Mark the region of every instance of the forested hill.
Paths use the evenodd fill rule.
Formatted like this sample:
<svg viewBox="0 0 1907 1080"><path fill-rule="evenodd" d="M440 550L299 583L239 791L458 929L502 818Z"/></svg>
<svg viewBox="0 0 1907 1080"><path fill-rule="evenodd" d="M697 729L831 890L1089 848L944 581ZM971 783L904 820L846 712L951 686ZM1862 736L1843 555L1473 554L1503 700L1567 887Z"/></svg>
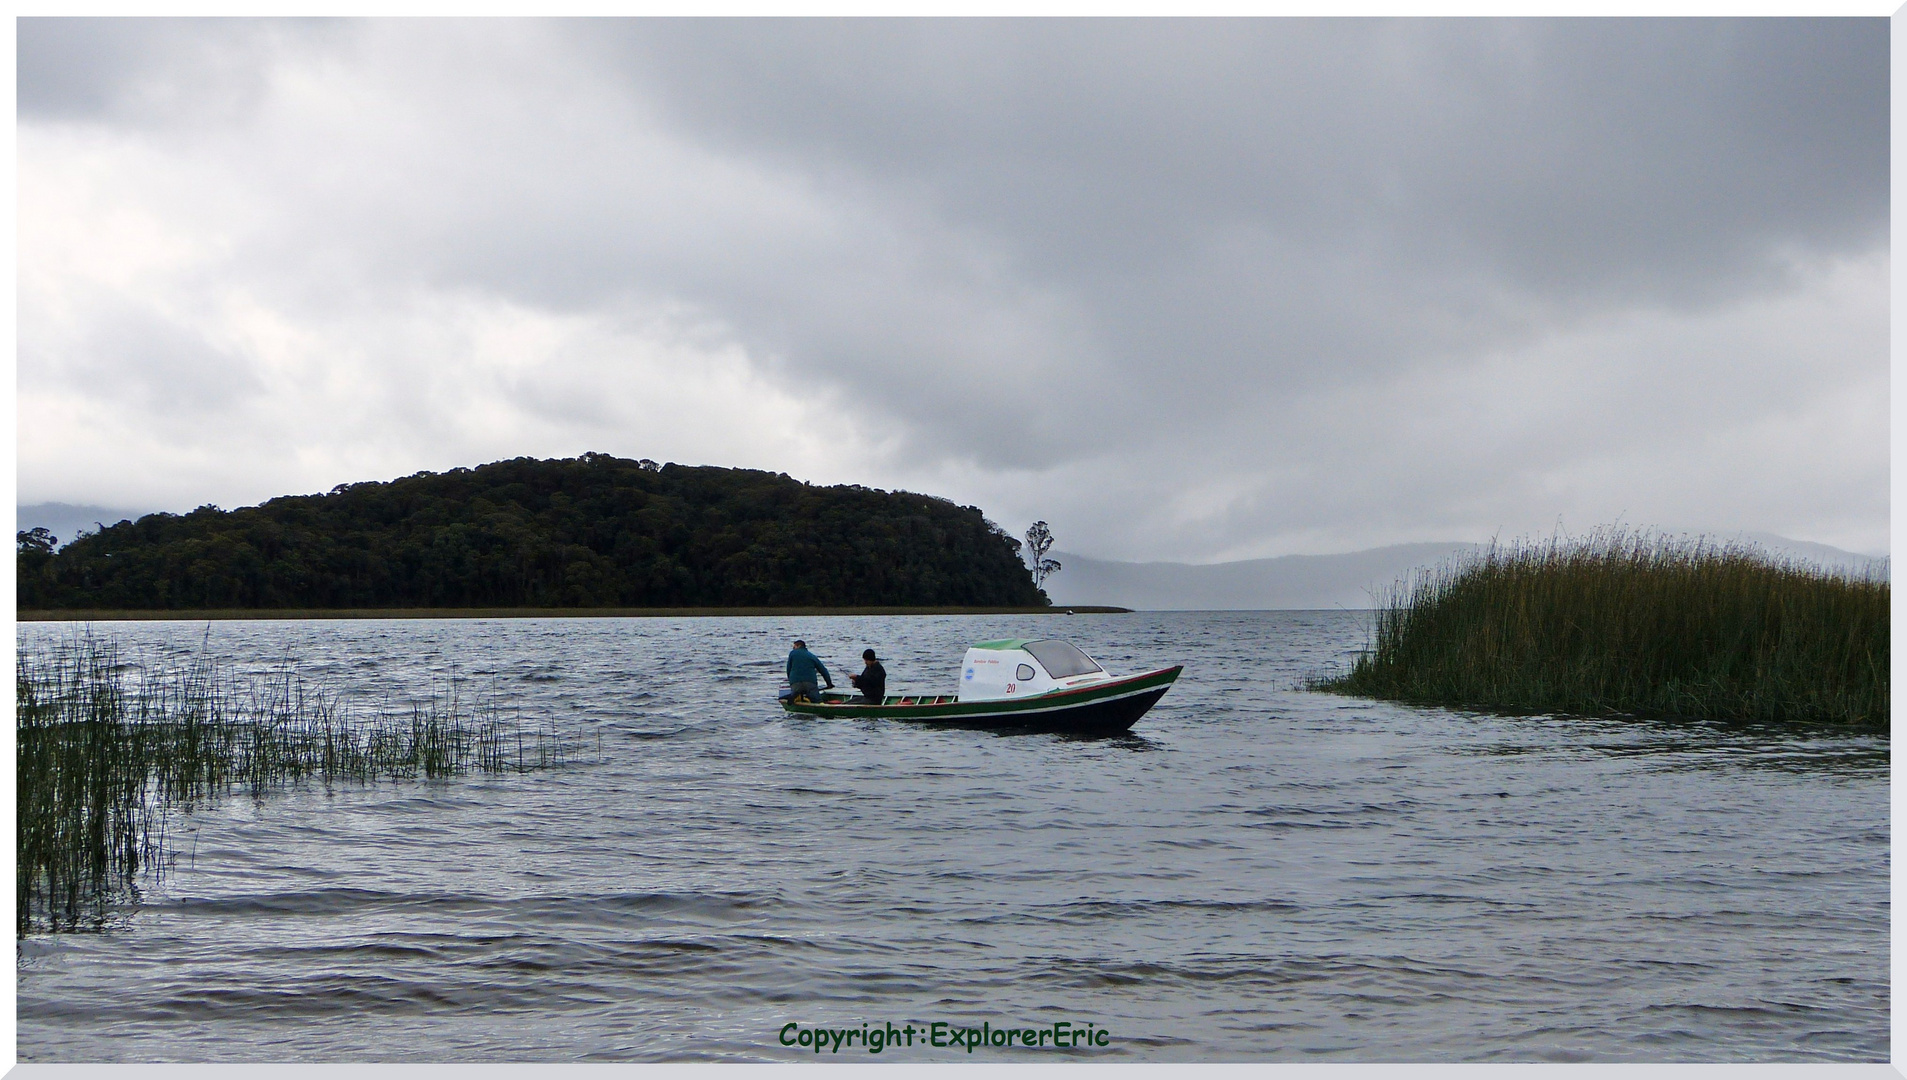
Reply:
<svg viewBox="0 0 1907 1080"><path fill-rule="evenodd" d="M20 608L182 609L239 608L816 606L1045 606L1011 538L974 508L923 495L846 486L820 487L764 471L654 464L591 453L575 460L515 459L467 469L340 486L328 494L284 497L229 512L208 506L184 515L156 514L112 525L52 552L42 537L21 534L17 559Z"/></svg>

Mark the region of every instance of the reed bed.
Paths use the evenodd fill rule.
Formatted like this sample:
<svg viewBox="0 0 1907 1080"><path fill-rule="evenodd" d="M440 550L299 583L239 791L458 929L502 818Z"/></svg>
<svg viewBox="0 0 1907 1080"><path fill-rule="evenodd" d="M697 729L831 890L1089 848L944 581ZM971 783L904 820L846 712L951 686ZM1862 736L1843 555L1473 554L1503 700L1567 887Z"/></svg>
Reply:
<svg viewBox="0 0 1907 1080"><path fill-rule="evenodd" d="M1889 716L1889 584L1882 576L1849 576L1774 557L1754 547L1613 531L1581 539L1491 548L1396 584L1377 609L1372 644L1343 676L1312 680L1313 689L1424 704L1510 711L1824 724L1886 730Z"/></svg>
<svg viewBox="0 0 1907 1080"><path fill-rule="evenodd" d="M40 650L20 650L17 671L17 932L74 930L101 925L111 910L136 893L139 874L164 867L166 825L173 811L239 791L257 798L287 785L309 782L329 784L533 771L562 764L574 745L551 725L531 726L503 715L494 696L474 698L455 682L403 710L354 708L301 677L288 662L262 678L246 679L221 671L207 658L156 672L125 664L115 643L88 637Z"/></svg>

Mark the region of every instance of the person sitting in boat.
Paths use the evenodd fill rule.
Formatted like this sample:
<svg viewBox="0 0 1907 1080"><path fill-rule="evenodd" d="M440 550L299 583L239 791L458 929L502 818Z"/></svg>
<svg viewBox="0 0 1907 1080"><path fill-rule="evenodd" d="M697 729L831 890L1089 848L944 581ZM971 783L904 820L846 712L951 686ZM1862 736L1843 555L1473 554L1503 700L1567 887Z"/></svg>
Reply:
<svg viewBox="0 0 1907 1080"><path fill-rule="evenodd" d="M867 704L878 705L883 703L885 695L885 669L878 661L875 651L870 648L865 650L862 655L866 665L862 674L850 676L850 682L861 692L861 698L854 704Z"/></svg>
<svg viewBox="0 0 1907 1080"><path fill-rule="evenodd" d="M794 700L817 701L820 696L817 679L825 680L827 689L834 689L831 676L823 663L807 649L805 640L796 639L787 660L787 675Z"/></svg>

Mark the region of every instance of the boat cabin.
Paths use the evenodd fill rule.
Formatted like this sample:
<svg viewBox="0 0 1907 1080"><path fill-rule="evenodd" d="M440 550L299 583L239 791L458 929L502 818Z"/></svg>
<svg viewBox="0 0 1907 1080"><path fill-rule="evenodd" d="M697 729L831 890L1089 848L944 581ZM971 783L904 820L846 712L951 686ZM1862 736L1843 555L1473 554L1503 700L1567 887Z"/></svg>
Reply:
<svg viewBox="0 0 1907 1080"><path fill-rule="evenodd" d="M969 648L963 661L958 682L958 698L962 702L1026 697L1107 680L1111 677L1083 651L1061 639L1007 639L979 643Z"/></svg>

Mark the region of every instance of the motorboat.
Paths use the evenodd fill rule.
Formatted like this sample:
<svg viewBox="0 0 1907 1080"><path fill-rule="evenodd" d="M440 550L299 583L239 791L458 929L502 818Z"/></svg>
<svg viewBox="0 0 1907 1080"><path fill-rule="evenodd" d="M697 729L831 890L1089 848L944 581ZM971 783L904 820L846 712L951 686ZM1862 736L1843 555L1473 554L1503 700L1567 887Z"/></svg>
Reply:
<svg viewBox="0 0 1907 1080"><path fill-rule="evenodd" d="M1085 652L1065 640L1049 639L1007 639L977 643L966 650L954 694L887 694L878 705L851 691L827 690L817 700L795 699L785 686L780 699L788 712L822 717L898 719L961 726L1103 735L1125 733L1163 696L1184 669L1180 665L1122 678L1109 674Z"/></svg>

